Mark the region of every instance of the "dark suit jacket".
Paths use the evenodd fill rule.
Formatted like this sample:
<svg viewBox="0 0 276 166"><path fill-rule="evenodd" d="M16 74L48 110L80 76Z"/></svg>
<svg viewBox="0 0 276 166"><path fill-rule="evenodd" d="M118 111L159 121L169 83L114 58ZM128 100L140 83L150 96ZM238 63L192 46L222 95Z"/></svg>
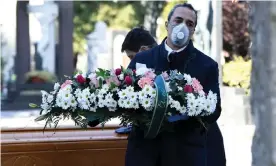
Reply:
<svg viewBox="0 0 276 166"><path fill-rule="evenodd" d="M139 130L139 126L135 128L129 136L129 140L126 157L126 166L134 166L138 165L149 166L155 166L159 165L166 166L207 166L207 151L206 146L207 136L206 132L202 132L201 124L194 118L187 119L189 120L175 122L175 132L166 132L160 133L154 140L147 140L143 139L143 132ZM137 63L147 64L145 65L149 68L153 68L157 71L164 71L176 69L181 72L185 72L198 79L204 87L204 91L207 92L211 90L218 95L218 103L215 112L211 115L203 118L204 122L211 125L214 124L216 125L216 121L219 117L221 112L221 107L219 85L218 78L219 74L218 69L218 65L215 61L198 50L194 47L191 41L185 49L179 53L171 63L168 62L167 57L167 52L164 45L164 40L161 45L149 50L138 53L130 63L128 68L135 69ZM208 166L226 166L214 162ZM222 146L222 152L224 155L224 150Z"/></svg>

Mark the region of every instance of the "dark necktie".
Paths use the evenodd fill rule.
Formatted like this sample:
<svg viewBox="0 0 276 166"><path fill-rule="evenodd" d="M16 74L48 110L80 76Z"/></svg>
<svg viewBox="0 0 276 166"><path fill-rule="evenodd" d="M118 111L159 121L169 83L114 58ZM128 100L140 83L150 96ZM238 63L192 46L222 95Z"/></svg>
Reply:
<svg viewBox="0 0 276 166"><path fill-rule="evenodd" d="M171 52L168 56L168 60L171 64L174 60L175 61L177 54L177 52L173 52L175 51Z"/></svg>
<svg viewBox="0 0 276 166"><path fill-rule="evenodd" d="M174 69L173 64L173 62L175 62L177 56L177 52L173 52L175 51L172 52L168 55L169 69L172 70Z"/></svg>

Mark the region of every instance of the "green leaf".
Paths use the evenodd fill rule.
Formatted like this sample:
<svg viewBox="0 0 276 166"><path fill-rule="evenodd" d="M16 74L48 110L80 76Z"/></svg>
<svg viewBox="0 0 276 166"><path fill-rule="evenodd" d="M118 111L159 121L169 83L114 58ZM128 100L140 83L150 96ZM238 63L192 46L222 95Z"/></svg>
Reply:
<svg viewBox="0 0 276 166"><path fill-rule="evenodd" d="M47 117L48 119L48 114L43 114L45 115L42 115L36 118L35 121L41 121L46 119Z"/></svg>
<svg viewBox="0 0 276 166"><path fill-rule="evenodd" d="M73 73L73 75L75 75L79 73L78 69L77 71L76 69Z"/></svg>
<svg viewBox="0 0 276 166"><path fill-rule="evenodd" d="M86 117L87 121L94 121L99 119L99 117L94 114L92 113L94 112L88 112L83 115Z"/></svg>
<svg viewBox="0 0 276 166"><path fill-rule="evenodd" d="M71 77L66 75L64 75L65 78L70 79L71 79Z"/></svg>
<svg viewBox="0 0 276 166"><path fill-rule="evenodd" d="M111 90L117 87L117 85L115 83L111 82L110 84L110 88Z"/></svg>
<svg viewBox="0 0 276 166"><path fill-rule="evenodd" d="M34 108L38 108L39 106L38 105L33 103L29 103L29 107Z"/></svg>
<svg viewBox="0 0 276 166"><path fill-rule="evenodd" d="M103 84L103 81L100 77L99 82L99 87L101 88Z"/></svg>

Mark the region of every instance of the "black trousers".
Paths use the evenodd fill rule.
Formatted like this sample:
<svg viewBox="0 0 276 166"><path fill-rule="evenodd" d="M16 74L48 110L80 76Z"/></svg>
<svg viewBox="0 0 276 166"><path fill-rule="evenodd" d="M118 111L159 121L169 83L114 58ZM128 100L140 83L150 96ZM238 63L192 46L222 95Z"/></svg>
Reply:
<svg viewBox="0 0 276 166"><path fill-rule="evenodd" d="M215 124L211 125L207 133L202 134L199 130L191 131L180 131L176 133L162 133L158 135L155 139L151 140L143 139L143 131L136 131L132 132L129 136L127 150L125 160L125 166L226 166L226 161L224 148L222 135L218 126L216 122Z"/></svg>
<svg viewBox="0 0 276 166"><path fill-rule="evenodd" d="M136 132L130 133L125 160L125 166L207 166L207 160L205 144L206 136L199 131L201 130L194 130L196 131L182 132L173 132L162 133L158 135L155 139L149 140L143 138L143 133Z"/></svg>
<svg viewBox="0 0 276 166"><path fill-rule="evenodd" d="M223 137L217 123L215 123L210 126L210 127L207 134L207 160L208 166L226 166L226 159L224 146Z"/></svg>

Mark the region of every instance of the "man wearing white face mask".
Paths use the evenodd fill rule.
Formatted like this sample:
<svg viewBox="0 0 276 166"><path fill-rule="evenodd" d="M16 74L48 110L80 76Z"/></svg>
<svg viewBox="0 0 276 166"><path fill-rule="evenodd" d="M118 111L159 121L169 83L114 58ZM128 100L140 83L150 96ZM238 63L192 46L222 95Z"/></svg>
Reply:
<svg viewBox="0 0 276 166"><path fill-rule="evenodd" d="M163 131L155 139L144 139L144 133L139 126L134 126L129 136L129 140L126 155L126 166L226 166L225 160L222 136L217 126L216 122L220 115L221 111L220 92L218 78L218 65L215 61L198 50L194 47L191 38L195 29L197 21L197 15L195 10L190 4L184 3L174 7L169 14L166 26L168 34L161 44L149 50L138 53L130 63L128 67L135 70L136 63L145 64L148 68L152 68L159 72L177 69L179 71L183 73L187 73L199 80L203 86L205 92L212 91L218 94L218 103L215 111L212 115L201 118L206 125L207 123L208 132L195 117L190 117L186 120L179 116L174 117L168 121L172 123L174 130L169 132ZM218 157L214 157L216 154Z"/></svg>

